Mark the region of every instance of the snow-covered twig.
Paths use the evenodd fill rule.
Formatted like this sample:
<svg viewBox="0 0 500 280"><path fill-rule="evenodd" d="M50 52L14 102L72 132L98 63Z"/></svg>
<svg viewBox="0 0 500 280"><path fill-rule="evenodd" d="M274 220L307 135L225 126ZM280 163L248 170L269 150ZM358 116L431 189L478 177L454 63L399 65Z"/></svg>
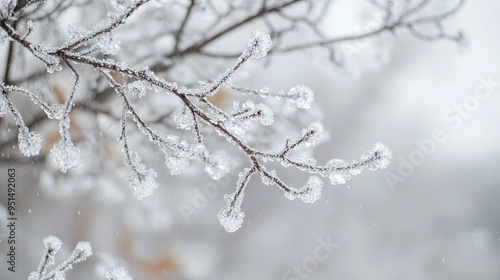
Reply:
<svg viewBox="0 0 500 280"><path fill-rule="evenodd" d="M78 242L69 258L61 264L52 270L48 271L49 267L55 264L55 255L61 248L63 244L60 239L54 236L48 236L43 240L44 248L44 252L39 265L35 271L31 272L28 279L31 280L62 280L66 279L65 273L69 270L73 268L73 265L84 261L93 254L91 244L88 242Z"/></svg>

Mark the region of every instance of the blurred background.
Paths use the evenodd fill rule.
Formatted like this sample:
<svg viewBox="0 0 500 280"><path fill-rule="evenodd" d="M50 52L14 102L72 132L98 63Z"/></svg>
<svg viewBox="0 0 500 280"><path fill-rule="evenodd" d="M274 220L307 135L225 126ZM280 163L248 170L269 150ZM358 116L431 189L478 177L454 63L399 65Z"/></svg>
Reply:
<svg viewBox="0 0 500 280"><path fill-rule="evenodd" d="M500 42L498 35L500 1L467 1L461 11L447 22L446 28L464 30L469 45L462 47L447 41L427 42L416 39L404 31L367 41L362 45L346 45L347 66L341 70L324 61L315 49L274 56L268 66L252 65L242 80L253 86L271 85L274 89L287 89L298 84L306 84L315 91L315 105L320 109L329 139L317 147L314 154L320 163L336 157L350 162L378 141L385 143L392 152L393 160L387 170L366 171L342 185L325 184L321 200L311 204L287 200L278 188L265 186L254 177L247 189L242 209L246 214L242 228L234 233L227 233L216 218L217 213L224 204L223 194L233 192L238 173L232 173L217 183L204 174L186 172L179 176L171 176L158 165L160 190L153 196L139 202L129 191L129 186L107 178L108 174L95 174L95 178L80 177L78 185L63 186L54 181L46 182L35 165L10 165L17 170L18 229L18 272L9 274L6 269L6 211L0 211L0 279L25 279L36 268L42 254L42 239L49 235L57 235L65 244L56 259L64 261L78 241L85 240L93 244L94 256L68 273L68 279L103 279L108 266L122 266L136 279L349 279L378 280L403 279L500 280L500 132L498 124L500 117ZM320 28L333 35L361 29L373 20L369 10L355 1L335 1ZM303 182L308 177L300 172L288 172L284 178L290 182ZM9 165L4 165L0 174L2 188L0 194L5 207L6 171ZM325 247L328 242L336 246ZM77 170L70 176L78 176Z"/></svg>

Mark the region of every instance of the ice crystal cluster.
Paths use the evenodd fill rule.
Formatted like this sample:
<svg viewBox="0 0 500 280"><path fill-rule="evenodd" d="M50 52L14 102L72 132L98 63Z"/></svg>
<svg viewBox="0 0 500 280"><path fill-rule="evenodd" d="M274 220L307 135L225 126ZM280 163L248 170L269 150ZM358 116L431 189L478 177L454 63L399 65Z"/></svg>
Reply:
<svg viewBox="0 0 500 280"><path fill-rule="evenodd" d="M74 147L74 142L61 140L52 147L50 155L53 160L59 168L61 172L65 173L70 169L78 167L80 164L80 152L78 148Z"/></svg>
<svg viewBox="0 0 500 280"><path fill-rule="evenodd" d="M208 1L171 1L127 0L24 1L0 0L0 44L9 45L8 62L4 76L0 80L0 115L3 125L15 124L18 133L0 144L0 148L11 147L16 140L20 156L48 159L54 162L59 172L70 173L77 167L82 174L106 165L103 160L115 161L128 170L120 182L127 182L138 199L145 199L159 189L158 174L180 175L190 168L203 169L211 179L219 180L235 169L240 172L234 192L225 196L226 204L216 216L227 231L234 232L244 223L243 198L250 180L254 177L264 184L282 189L286 198L311 203L320 199L325 180L333 185L343 184L366 169L373 170L386 168L391 159L391 153L383 143L376 143L358 159L350 162L334 158L322 164L310 156L313 147L323 141L324 127L315 117L313 89L299 82L287 90L274 90L269 86L247 87L239 71L251 61L270 61L268 55L318 47L326 49L332 63L339 66L337 44L347 40L366 39L405 28L419 39L428 40L444 39L459 41L461 37L446 33L441 23L460 8L462 1L450 10L427 17L420 14L432 1L423 1L414 7L407 0L403 9L395 10L392 1L369 1L375 8L383 11L386 16L380 27L372 31L339 38L328 38L317 26L322 17L315 17L330 1L293 0L285 1L264 1L255 5L252 1L228 1L221 5L213 5ZM211 50L208 45L252 22L260 22L261 29L250 32L247 41L241 41L237 50L224 53ZM288 34L294 33L303 22L315 40L286 45ZM280 178L281 169L294 168L304 173L303 183L292 186ZM20 112L29 106L16 106L22 97L38 107L29 118ZM90 19L68 24L75 9L85 9ZM59 125L55 135L42 129L45 119ZM245 159L242 167L230 165L228 161L237 155ZM110 272L110 279L128 279L120 270ZM54 238L49 238L46 244L52 244L47 254L49 261L57 243ZM307 3L308 9L296 9L297 15L289 16L286 12L301 4ZM165 163L163 167L148 168L155 156ZM197 63L211 58L215 65L206 70ZM428 25L435 28L435 35L424 34L419 28ZM115 155L108 142L121 146L122 157ZM206 26L197 26L207 10L211 15ZM45 274L46 264L30 277L36 280ZM19 72L15 64L29 64L32 71ZM80 150L87 139L98 151ZM104 118L117 122L105 127L100 121ZM214 139L222 140L227 147L218 148ZM183 20L178 20L178 11L184 14ZM86 253L85 244L76 246ZM156 154L147 151L152 147L157 148ZM226 91L231 98L221 98ZM94 13L97 7L105 13ZM65 271L56 269L53 275ZM15 57L22 52L22 60ZM220 66L228 69L220 72ZM141 143L139 138L150 143Z"/></svg>
<svg viewBox="0 0 500 280"><path fill-rule="evenodd" d="M22 153L26 156L33 156L38 154L41 148L42 144L42 137L39 133L35 131L29 132L27 128L25 127L24 127L20 130L18 139L19 143L19 148Z"/></svg>

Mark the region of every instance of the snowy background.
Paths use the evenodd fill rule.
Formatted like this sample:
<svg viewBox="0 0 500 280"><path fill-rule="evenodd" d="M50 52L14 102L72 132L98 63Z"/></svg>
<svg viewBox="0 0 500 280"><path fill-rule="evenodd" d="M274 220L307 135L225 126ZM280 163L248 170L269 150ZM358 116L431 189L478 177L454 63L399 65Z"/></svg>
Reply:
<svg viewBox="0 0 500 280"><path fill-rule="evenodd" d="M66 245L57 260L65 260L78 240L91 241L95 256L68 273L68 279L102 279L104 263L125 267L135 279L340 279L491 280L500 279L500 131L500 83L493 87L490 95L482 100L473 97L482 80L500 81L500 42L498 35L500 1L467 1L463 10L447 23L450 29L463 29L469 41L468 48L461 48L450 42L422 42L403 32L366 43L350 55L349 71L341 71L318 58L314 50L275 57L267 68L254 66L251 75L245 78L248 83L286 89L303 82L315 91L317 105L322 109L329 140L318 147L315 154L321 162L334 157L351 161L377 141L383 141L393 152L393 160L387 170L367 171L341 186L325 185L322 198L314 204L286 200L280 190L262 185L260 180L253 179L248 187L242 209L246 214L244 226L235 233L227 233L217 220L216 214L224 204L223 194L232 192L236 179L235 173L215 184L206 174L186 174L174 177L158 167L160 190L152 197L139 201L129 191L121 196L112 193L115 188L129 188L125 181L122 185L106 181L107 174L99 174L101 186L95 186L92 180L74 188L87 188L58 199L39 186L38 170L27 165L17 166L19 217L17 235L18 243L18 273L6 273L5 252L6 226L0 227L0 279L25 279L38 263L42 253L42 239L49 235L57 235ZM334 34L361 28L370 21L369 13L350 1L338 1L322 27ZM416 143L432 138L435 130L443 131L445 140L435 144L431 152L424 154ZM179 210L186 205L199 205L197 212L186 219ZM290 172L285 179L304 181L303 174ZM329 252L320 246L328 240L339 245ZM0 176L2 180L0 194L4 203L6 170ZM216 194L204 201L199 200L200 194L206 195L207 188ZM294 266L301 268L302 275L290 273ZM462 115L455 111L461 103L465 108ZM313 260L318 249L324 258ZM410 162L411 167L402 172L404 162ZM0 222L5 223L5 211L1 211ZM395 175L404 181L394 182Z"/></svg>

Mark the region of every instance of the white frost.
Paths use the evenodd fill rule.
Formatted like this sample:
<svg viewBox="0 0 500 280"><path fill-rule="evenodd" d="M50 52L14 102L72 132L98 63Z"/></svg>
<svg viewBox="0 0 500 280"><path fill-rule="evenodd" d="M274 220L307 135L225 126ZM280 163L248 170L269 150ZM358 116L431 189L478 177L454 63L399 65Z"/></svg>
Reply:
<svg viewBox="0 0 500 280"><path fill-rule="evenodd" d="M68 31L67 31L69 42L75 42L92 34L92 32L91 31L84 28L78 24L76 23L71 23L68 27Z"/></svg>
<svg viewBox="0 0 500 280"><path fill-rule="evenodd" d="M332 185L344 184L350 179L351 175L347 167L348 165L347 163L342 160L338 159L332 159L327 163L327 167L331 170L331 172L328 176Z"/></svg>
<svg viewBox="0 0 500 280"><path fill-rule="evenodd" d="M142 160L138 153L133 153L130 160L129 164L131 168L130 175L127 179L133 191L137 198L141 200L147 197L152 195L157 189L159 185L156 181L157 173L152 169L147 170L145 165L141 162Z"/></svg>
<svg viewBox="0 0 500 280"><path fill-rule="evenodd" d="M73 142L69 141L61 140L55 144L52 148L50 152L50 156L56 164L61 172L65 173L69 170L74 168L78 168L81 164L80 153L80 149L74 146Z"/></svg>
<svg viewBox="0 0 500 280"><path fill-rule="evenodd" d="M147 87L145 82L141 81L135 81L126 85L126 92L133 95L137 95L140 99L141 98L146 94L146 91Z"/></svg>
<svg viewBox="0 0 500 280"><path fill-rule="evenodd" d="M274 116L272 110L267 106L261 103L259 105L258 103L256 108L259 115L259 121L262 125L267 126L272 124L274 120Z"/></svg>
<svg viewBox="0 0 500 280"><path fill-rule="evenodd" d="M170 169L172 175L177 175L181 174L186 167L189 166L189 159L186 157L175 155L166 154L165 157L165 162L166 166Z"/></svg>
<svg viewBox="0 0 500 280"><path fill-rule="evenodd" d="M41 149L43 139L41 135L37 132L35 131L29 132L27 128L25 126L19 133L18 137L19 147L20 151L26 156L31 156L38 155Z"/></svg>
<svg viewBox="0 0 500 280"><path fill-rule="evenodd" d="M74 259L74 263L80 262L85 260L93 254L92 248L90 242L78 242L72 255L70 258ZM74 255L74 258L72 258L73 257Z"/></svg>
<svg viewBox="0 0 500 280"><path fill-rule="evenodd" d="M50 247L53 252L52 254L55 254L61 248L63 244L61 240L57 237L53 236L49 236L45 238L42 240L46 250L48 250Z"/></svg>
<svg viewBox="0 0 500 280"><path fill-rule="evenodd" d="M293 87L289 90L287 95L289 104L298 108L305 109L309 109L314 99L314 94L312 90L308 87L304 85L298 85L294 87Z"/></svg>
<svg viewBox="0 0 500 280"><path fill-rule="evenodd" d="M65 111L65 106L62 104L52 104L48 109L46 112L48 118L51 119L56 119L61 120L64 115Z"/></svg>
<svg viewBox="0 0 500 280"><path fill-rule="evenodd" d="M386 169L389 164L392 158L392 154L390 150L383 143L379 142L376 142L372 148L372 153L378 157L373 163L374 164L369 166L369 169L373 170L376 169Z"/></svg>
<svg viewBox="0 0 500 280"><path fill-rule="evenodd" d="M113 35L108 33L103 35L99 37L97 41L97 45L99 48L104 54L113 55L117 54L120 49L120 42Z"/></svg>
<svg viewBox="0 0 500 280"><path fill-rule="evenodd" d="M177 110L176 111L174 116L174 120L177 125L177 128L180 129L189 130L193 129L194 125L195 125L194 118L192 114L186 106L183 106Z"/></svg>
<svg viewBox="0 0 500 280"><path fill-rule="evenodd" d="M106 279L109 280L131 280L133 279L123 267L119 267L121 268L111 268L106 275Z"/></svg>
<svg viewBox="0 0 500 280"><path fill-rule="evenodd" d="M212 179L217 180L218 180L228 173L230 170L230 166L228 161L222 154L218 153L214 153L207 159L205 170Z"/></svg>
<svg viewBox="0 0 500 280"><path fill-rule="evenodd" d="M0 92L0 117L3 117L6 113L7 115L8 109L8 103L3 94L3 93Z"/></svg>
<svg viewBox="0 0 500 280"><path fill-rule="evenodd" d="M303 187L299 189L292 189L289 191L285 192L285 197L291 200L293 200L298 197L305 203L312 203L316 201L321 197L322 193L323 181L319 177L315 176L311 176Z"/></svg>
<svg viewBox="0 0 500 280"><path fill-rule="evenodd" d="M266 32L262 30L254 30L249 36L248 49L251 53L251 54L250 58L257 59L261 58L266 56L272 45L272 41L270 35Z"/></svg>
<svg viewBox="0 0 500 280"><path fill-rule="evenodd" d="M249 177L251 170L250 168L246 168L241 172L239 173L238 178L237 185L239 186L239 190L233 193L228 195L223 196L227 203L218 213L217 217L222 226L229 232L234 232L242 226L245 213L241 211L241 206L243 199L244 195L244 191L248 182Z"/></svg>
<svg viewBox="0 0 500 280"><path fill-rule="evenodd" d="M245 217L245 213L241 211L241 205L244 194L240 194L239 198L235 202L234 207L230 203L233 199L235 193L232 194L223 196L228 203L228 205L224 206L219 212L217 216L222 226L229 232L234 232L242 226L244 217Z"/></svg>
<svg viewBox="0 0 500 280"><path fill-rule="evenodd" d="M301 146L310 147L316 145L316 144L321 138L324 132L324 130L323 125L319 122L312 122L307 128L302 130L301 133L304 141L302 142Z"/></svg>

